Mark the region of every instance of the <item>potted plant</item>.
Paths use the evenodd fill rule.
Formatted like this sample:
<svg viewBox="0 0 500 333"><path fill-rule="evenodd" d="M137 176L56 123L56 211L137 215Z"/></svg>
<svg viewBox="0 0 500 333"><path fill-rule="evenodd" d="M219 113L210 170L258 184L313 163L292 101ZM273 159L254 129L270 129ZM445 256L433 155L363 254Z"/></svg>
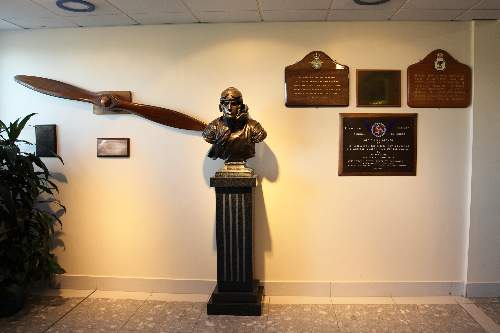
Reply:
<svg viewBox="0 0 500 333"><path fill-rule="evenodd" d="M30 114L21 120L19 119L7 125L0 121L0 316L12 314L21 309L24 302L25 289L35 282L48 281L56 274L64 273L51 250L57 224L62 225L59 218L65 211L65 207L53 196L58 190L57 186L51 179L50 173L41 159L32 153L22 151L20 145L32 144L18 138L28 121L34 114Z"/></svg>

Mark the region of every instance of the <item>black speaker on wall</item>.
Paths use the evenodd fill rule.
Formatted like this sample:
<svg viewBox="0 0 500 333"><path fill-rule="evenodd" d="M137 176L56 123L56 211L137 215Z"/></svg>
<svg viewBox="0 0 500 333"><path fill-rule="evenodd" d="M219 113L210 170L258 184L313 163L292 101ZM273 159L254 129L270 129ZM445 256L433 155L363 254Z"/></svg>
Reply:
<svg viewBox="0 0 500 333"><path fill-rule="evenodd" d="M36 156L41 157L55 157L57 154L57 144L56 125L35 125L36 143Z"/></svg>

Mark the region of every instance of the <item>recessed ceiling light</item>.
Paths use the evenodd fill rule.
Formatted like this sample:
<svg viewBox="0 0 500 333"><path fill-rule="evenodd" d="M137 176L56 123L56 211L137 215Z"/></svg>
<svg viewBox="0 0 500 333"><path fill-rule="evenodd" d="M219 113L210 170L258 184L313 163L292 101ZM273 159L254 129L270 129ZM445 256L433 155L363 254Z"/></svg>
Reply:
<svg viewBox="0 0 500 333"><path fill-rule="evenodd" d="M95 9L95 5L88 1L82 0L58 0L56 3L57 6L62 9L66 11L75 12L93 12Z"/></svg>
<svg viewBox="0 0 500 333"><path fill-rule="evenodd" d="M389 1L391 0L353 0L356 4L361 5L376 5L384 3Z"/></svg>

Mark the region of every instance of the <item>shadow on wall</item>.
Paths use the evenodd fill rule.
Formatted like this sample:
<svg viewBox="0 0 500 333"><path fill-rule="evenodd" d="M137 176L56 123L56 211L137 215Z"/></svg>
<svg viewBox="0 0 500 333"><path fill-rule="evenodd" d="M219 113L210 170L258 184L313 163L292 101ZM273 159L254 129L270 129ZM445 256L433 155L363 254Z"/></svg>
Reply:
<svg viewBox="0 0 500 333"><path fill-rule="evenodd" d="M256 146L256 154L254 158L249 161L248 165L254 169L258 178L258 185L254 191L254 278L264 280L265 274L265 252L272 252L272 243L266 206L262 184L263 180L274 182L279 178L279 168L276 156L265 142Z"/></svg>
<svg viewBox="0 0 500 333"><path fill-rule="evenodd" d="M256 145L256 153L254 158L250 159L247 163L248 166L254 169L258 179L258 184L254 191L254 277L262 280L265 275L265 267L264 263L265 257L265 252L272 251L272 242L270 234L268 218L262 185L264 179L271 182L275 182L278 178L279 174L279 169L276 156L265 142ZM214 176L215 172L223 166L222 161L218 160L214 161L206 156L204 162L203 167L204 179L209 187L210 177ZM213 234L213 249L216 250L216 238L215 217L214 215Z"/></svg>
<svg viewBox="0 0 500 333"><path fill-rule="evenodd" d="M50 253L54 253L55 250L59 248L66 250L65 244L63 240L64 234L62 229L64 222L64 217L63 219L64 211L62 208L56 207L48 202L43 202L39 204L40 208L56 216L61 219L63 225L54 225L54 231L52 239L50 240L49 247ZM51 178L58 183L68 183L67 177L63 174L58 172L51 172ZM59 288L60 284L56 283L54 278L49 281L51 287L55 288ZM47 287L42 283L39 287Z"/></svg>

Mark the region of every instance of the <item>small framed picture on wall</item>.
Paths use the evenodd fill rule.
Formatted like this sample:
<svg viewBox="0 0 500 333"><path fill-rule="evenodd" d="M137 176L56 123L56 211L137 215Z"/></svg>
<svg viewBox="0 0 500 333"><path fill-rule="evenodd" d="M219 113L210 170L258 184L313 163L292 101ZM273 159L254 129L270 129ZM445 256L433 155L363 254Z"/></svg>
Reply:
<svg viewBox="0 0 500 333"><path fill-rule="evenodd" d="M130 157L130 138L97 138L97 157Z"/></svg>
<svg viewBox="0 0 500 333"><path fill-rule="evenodd" d="M367 70L361 69L357 71L357 107L401 107L401 70Z"/></svg>

